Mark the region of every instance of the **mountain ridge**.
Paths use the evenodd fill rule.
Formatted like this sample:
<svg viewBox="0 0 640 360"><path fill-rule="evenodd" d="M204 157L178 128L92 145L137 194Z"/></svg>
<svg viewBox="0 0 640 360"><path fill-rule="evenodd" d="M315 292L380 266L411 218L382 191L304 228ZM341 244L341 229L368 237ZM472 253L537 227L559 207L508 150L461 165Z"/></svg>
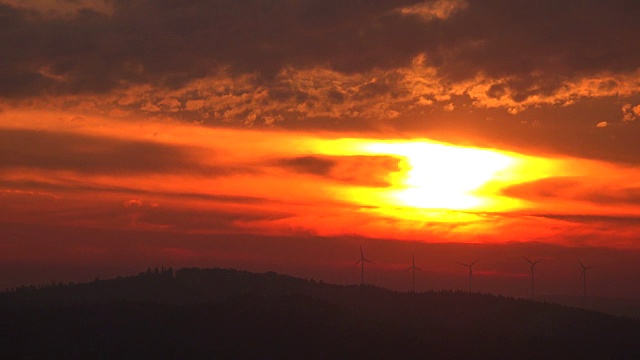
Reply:
<svg viewBox="0 0 640 360"><path fill-rule="evenodd" d="M178 270L148 271L135 276L68 285L58 285L41 288L25 287L0 295L0 310L6 323L19 330L2 334L8 349L29 350L15 344L34 343L48 355L53 353L95 357L103 354L127 358L126 348L139 350L140 357L155 357L170 354L196 358L213 354L225 358L326 358L395 357L395 353L412 359L426 354L434 358L459 358L465 356L473 358L500 358L504 355L520 358L571 358L577 353L583 358L637 358L640 354L640 320L558 305L486 294L451 291L413 293L393 291L369 285L335 285L268 272L259 274L231 269L208 269L187 268ZM298 345L315 351L316 357L298 350ZM52 331L63 324L66 331ZM210 344L203 339L218 338ZM158 353L152 344L164 349ZM45 334L58 334L51 339Z"/></svg>

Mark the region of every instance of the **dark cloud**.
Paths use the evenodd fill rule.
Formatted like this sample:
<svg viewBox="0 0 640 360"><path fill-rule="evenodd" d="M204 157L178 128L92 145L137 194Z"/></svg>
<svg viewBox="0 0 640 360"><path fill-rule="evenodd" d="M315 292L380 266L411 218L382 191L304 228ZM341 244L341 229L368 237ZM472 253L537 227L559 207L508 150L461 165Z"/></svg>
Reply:
<svg viewBox="0 0 640 360"><path fill-rule="evenodd" d="M531 216L541 217L546 218L566 221L569 222L584 224L603 224L612 227L635 226L633 227L640 226L640 217L638 216L593 215L575 214L532 214Z"/></svg>
<svg viewBox="0 0 640 360"><path fill-rule="evenodd" d="M187 173L211 176L232 174L242 170L235 168L216 167L198 162L198 156L203 150L193 147L175 146L151 142L125 140L68 133L58 133L42 131L6 129L0 129L0 169L31 168L49 170L63 170L89 174L117 174L121 175L155 173Z"/></svg>
<svg viewBox="0 0 640 360"><path fill-rule="evenodd" d="M31 11L0 4L1 36L0 97L34 96L41 93L70 93L103 92L113 88L139 83L177 87L192 79L201 78L223 65L239 73L258 73L268 79L285 67L307 68L323 66L345 73L362 72L376 68L387 69L408 65L415 56L424 53L427 65L435 66L445 81L464 81L479 75L506 79L503 86L515 101L522 101L535 94L551 94L558 90L565 80L604 72L625 73L636 71L640 62L640 44L635 37L640 31L640 3L631 0L597 1L520 1L498 0L471 1L463 8L444 17L425 18L421 15L398 11L421 1L305 0L301 1L229 0L179 2L168 0L113 0L111 14L85 9L66 17L45 17ZM492 88L494 96L500 93L499 88Z"/></svg>
<svg viewBox="0 0 640 360"><path fill-rule="evenodd" d="M59 183L27 180L23 181L0 180L0 190L4 189L27 192L33 194L41 194L50 195L62 193L87 193L102 194L106 193L136 196L149 196L153 198L157 198L191 200L200 200L224 203L245 204L256 204L270 202L271 200L259 197L222 194L213 194L201 192L163 192L124 186L100 185L88 183L80 183L72 181L67 181Z"/></svg>
<svg viewBox="0 0 640 360"><path fill-rule="evenodd" d="M277 161L278 164L286 168L288 168L300 173L304 173L322 176L328 176L336 164L335 160L326 157L312 156L304 156L300 157L284 159Z"/></svg>
<svg viewBox="0 0 640 360"><path fill-rule="evenodd" d="M75 214L75 218L59 219L71 223L85 219L87 221L94 221L98 224L111 226L115 228L150 229L166 230L184 232L218 232L241 231L241 224L256 221L273 221L287 218L293 215L280 209L254 209L245 207L240 210L225 206L217 207L213 206L205 209L189 208L183 206L168 204L157 206L142 201L139 206L124 207L120 204L104 204L96 209L81 209L86 214Z"/></svg>
<svg viewBox="0 0 640 360"><path fill-rule="evenodd" d="M53 197L43 197L31 192L0 192L0 201L7 206L0 207L0 215L4 221L37 223L119 229L140 229L166 231L195 232L221 232L235 230L240 232L240 224L257 221L272 221L293 216L282 209L261 209L248 206L235 207L229 206L229 202L221 204L210 203L204 208L190 207L180 202L162 201L158 204L143 196L141 200L114 194L107 198L100 199L90 195L71 199L67 197L64 203Z"/></svg>
<svg viewBox="0 0 640 360"><path fill-rule="evenodd" d="M640 4L629 0L611 1L586 1L578 3L567 1L523 1L489 0L469 2L468 9L458 14L453 21L444 23L440 29L444 40L450 43L445 48L446 52L437 52L434 60L439 64L440 71L452 78L467 78L479 73L498 78L509 78L505 84L514 91L514 100L521 101L532 95L554 93L566 79L596 74L600 72L631 72L637 70L640 58L640 47L633 39L640 26L634 19L640 14Z"/></svg>
<svg viewBox="0 0 640 360"><path fill-rule="evenodd" d="M582 196L582 198L588 201L600 204L608 204L615 205L617 204L640 205L640 187L623 187L618 189L603 189L603 191L587 193Z"/></svg>
<svg viewBox="0 0 640 360"><path fill-rule="evenodd" d="M640 205L640 188L636 187L627 187L622 184L615 186L589 185L588 179L583 179L576 177L551 177L509 186L502 190L502 194L511 197L533 200L554 199L568 199L589 202L601 205Z"/></svg>
<svg viewBox="0 0 640 360"><path fill-rule="evenodd" d="M399 171L400 159L392 156L326 156L311 155L299 157L275 160L276 165L298 173L315 175L338 181L361 186L384 187L390 186L389 177L390 173Z"/></svg>
<svg viewBox="0 0 640 360"><path fill-rule="evenodd" d="M570 177L553 177L551 178L545 178L528 182L520 183L506 187L501 192L504 196L526 199L557 198L569 198L573 197L575 189L580 185L579 179Z"/></svg>
<svg viewBox="0 0 640 360"><path fill-rule="evenodd" d="M9 97L35 95L42 93L70 93L101 92L130 83L146 83L174 87L216 71L219 66L227 66L235 71L261 74L269 78L285 66L306 67L333 63L340 68L358 70L363 66L370 68L381 64L369 55L360 55L375 39L358 40L358 30L368 30L371 20L402 4L416 1L378 1L374 3L359 1L266 1L262 0L242 1L226 0L178 2L169 0L155 1L144 0L124 1L114 0L112 15L86 9L78 12L74 17L52 18L41 16L31 11L0 4L0 16L3 28L0 52L10 55L2 57L0 96Z"/></svg>

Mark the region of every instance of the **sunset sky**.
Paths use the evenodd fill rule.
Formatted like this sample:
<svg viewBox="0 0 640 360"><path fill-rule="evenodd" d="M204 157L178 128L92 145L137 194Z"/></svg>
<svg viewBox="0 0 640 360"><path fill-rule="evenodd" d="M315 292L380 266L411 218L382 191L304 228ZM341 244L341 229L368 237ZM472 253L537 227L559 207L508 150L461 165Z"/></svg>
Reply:
<svg viewBox="0 0 640 360"><path fill-rule="evenodd" d="M274 271L344 283L359 282L359 245L375 263L368 272L370 283L406 290L412 253L421 269L419 289L443 288L466 289L467 270L456 263L477 259L478 290L526 297L529 266L522 257L544 260L538 267L541 294L578 295L582 292L578 259L595 267L588 273L592 295L640 297L640 1L391 0L0 0L0 288L54 281L76 281L137 273L151 266L226 266L258 271Z"/></svg>

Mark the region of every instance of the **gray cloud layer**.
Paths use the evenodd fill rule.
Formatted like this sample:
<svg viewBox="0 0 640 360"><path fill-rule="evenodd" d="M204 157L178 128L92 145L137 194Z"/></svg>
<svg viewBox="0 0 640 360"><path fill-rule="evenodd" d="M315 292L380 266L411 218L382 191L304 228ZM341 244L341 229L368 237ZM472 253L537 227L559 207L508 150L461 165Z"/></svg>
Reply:
<svg viewBox="0 0 640 360"><path fill-rule="evenodd" d="M104 92L114 88L139 83L176 87L192 79L201 78L223 65L239 73L260 73L266 82L285 67L306 68L324 66L345 73L364 72L375 68L388 69L408 65L415 56L424 53L428 65L435 66L444 81L458 82L470 79L480 74L506 80L490 88L489 96L500 96L509 88L514 101L522 101L533 95L554 93L568 79L605 72L626 73L636 71L640 62L640 43L636 38L640 30L640 3L632 0L597 1L525 1L495 0L473 1L445 18L426 18L418 12L398 11L420 2L415 0L392 1L328 0L284 1L254 0L241 1L229 0L179 2L167 0L112 0L113 12L108 14L86 9L71 17L46 17L30 11L0 4L1 42L0 97L20 97L43 93L71 93Z"/></svg>

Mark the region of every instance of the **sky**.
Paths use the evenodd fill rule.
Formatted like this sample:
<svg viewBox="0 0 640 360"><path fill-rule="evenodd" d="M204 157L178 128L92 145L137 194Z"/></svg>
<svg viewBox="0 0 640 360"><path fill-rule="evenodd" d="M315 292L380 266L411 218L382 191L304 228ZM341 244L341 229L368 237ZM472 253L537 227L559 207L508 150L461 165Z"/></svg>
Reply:
<svg viewBox="0 0 640 360"><path fill-rule="evenodd" d="M258 271L274 271L344 283L359 282L359 246L376 261L369 282L404 290L412 252L423 271L418 288L466 289L468 271L457 263L477 260L478 291L526 296L529 266L522 257L544 260L538 267L541 293L571 295L581 294L579 259L588 265L593 295L639 297L640 251L640 34L639 1L386 0L191 0L0 0L0 227L0 287L133 274L152 266L226 266Z"/></svg>

